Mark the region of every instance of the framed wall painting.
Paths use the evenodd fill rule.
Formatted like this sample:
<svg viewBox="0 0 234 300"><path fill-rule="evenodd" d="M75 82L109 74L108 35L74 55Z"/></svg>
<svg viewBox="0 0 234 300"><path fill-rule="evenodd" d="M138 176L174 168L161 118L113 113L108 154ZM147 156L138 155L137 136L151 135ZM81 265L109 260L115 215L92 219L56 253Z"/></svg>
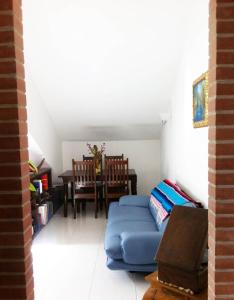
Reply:
<svg viewBox="0 0 234 300"><path fill-rule="evenodd" d="M202 74L198 79L193 82L193 127L195 128L208 126L208 72Z"/></svg>

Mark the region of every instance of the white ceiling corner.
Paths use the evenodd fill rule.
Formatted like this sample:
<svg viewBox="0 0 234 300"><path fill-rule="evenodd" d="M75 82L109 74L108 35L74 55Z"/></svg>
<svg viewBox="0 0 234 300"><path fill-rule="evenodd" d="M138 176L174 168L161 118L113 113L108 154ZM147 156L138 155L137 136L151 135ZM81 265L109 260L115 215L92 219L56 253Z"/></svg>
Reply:
<svg viewBox="0 0 234 300"><path fill-rule="evenodd" d="M31 76L39 89L41 97L45 104L57 131L63 140L89 140L154 139L159 137L160 123L160 112L167 112L186 35L191 34L191 24L197 17L202 0L169 0L165 1L145 0L120 0L116 1L102 0L43 0L37 1L23 0L25 56L26 77Z"/></svg>

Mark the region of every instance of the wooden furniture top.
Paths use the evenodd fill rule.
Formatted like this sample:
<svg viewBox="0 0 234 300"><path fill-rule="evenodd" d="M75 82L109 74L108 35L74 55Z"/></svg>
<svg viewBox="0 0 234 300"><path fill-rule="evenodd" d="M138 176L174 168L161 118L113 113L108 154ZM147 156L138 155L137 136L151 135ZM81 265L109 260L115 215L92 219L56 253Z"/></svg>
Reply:
<svg viewBox="0 0 234 300"><path fill-rule="evenodd" d="M40 168L38 171L38 173L30 173L30 178L33 179L37 179L43 175L46 174L51 173L51 168Z"/></svg>
<svg viewBox="0 0 234 300"><path fill-rule="evenodd" d="M66 177L64 178L70 177L68 178L73 178L73 171L71 170L67 170L61 174L57 177L62 178ZM136 175L135 169L128 169L128 173L129 177L133 176L137 176ZM100 175L97 175L98 178Z"/></svg>
<svg viewBox="0 0 234 300"><path fill-rule="evenodd" d="M195 295L191 295L180 290L176 288L160 283L157 279L157 272L155 272L145 277L145 280L149 282L151 285L145 294L143 298L143 300L207 300L208 298L207 289L202 291L201 293Z"/></svg>

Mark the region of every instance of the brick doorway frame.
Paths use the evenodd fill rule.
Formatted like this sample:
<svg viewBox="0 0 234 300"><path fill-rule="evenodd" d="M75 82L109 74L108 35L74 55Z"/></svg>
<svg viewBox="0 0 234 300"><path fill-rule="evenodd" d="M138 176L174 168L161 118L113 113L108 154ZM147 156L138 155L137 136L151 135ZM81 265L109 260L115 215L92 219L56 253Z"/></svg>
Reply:
<svg viewBox="0 0 234 300"><path fill-rule="evenodd" d="M210 43L209 52L210 57L209 62L209 247L210 251L209 256L209 299L234 299L234 0L210 0L210 18L209 22L210 34L209 39Z"/></svg>
<svg viewBox="0 0 234 300"><path fill-rule="evenodd" d="M28 187L29 185L29 173L28 162L27 119L25 89L24 68L23 39L23 34L21 0L1 0L0 3L0 299L23 299L34 300L33 283L33 276L31 252L32 229L30 195Z"/></svg>
<svg viewBox="0 0 234 300"><path fill-rule="evenodd" d="M21 0L0 0L0 7L0 294L3 299L25 299L34 300L33 283L33 275L31 253L31 224L30 195L28 190L29 178L27 161L28 157L26 104L25 91L22 18ZM209 89L209 245L210 249L209 266L209 299L234 299L234 179L234 29L234 0L210 0L210 32Z"/></svg>

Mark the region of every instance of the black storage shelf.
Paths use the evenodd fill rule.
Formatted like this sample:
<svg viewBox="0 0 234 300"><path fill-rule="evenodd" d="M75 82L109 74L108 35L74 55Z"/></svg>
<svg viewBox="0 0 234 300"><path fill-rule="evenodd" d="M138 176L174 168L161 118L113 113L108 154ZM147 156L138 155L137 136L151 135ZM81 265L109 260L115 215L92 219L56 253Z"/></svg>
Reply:
<svg viewBox="0 0 234 300"><path fill-rule="evenodd" d="M58 209L60 208L63 203L63 199L64 195L63 186L52 186L52 173L50 168L41 168L37 174L30 174L30 181L33 183L34 180L39 180L41 179L43 175L47 175L48 183L48 190L42 192L44 193L40 194L37 194L37 196L31 192L32 221L33 231L33 238L38 235L38 234L49 222ZM38 208L44 204L47 204L48 213L47 216L48 219L45 225L43 224L42 223L40 213L38 212Z"/></svg>

